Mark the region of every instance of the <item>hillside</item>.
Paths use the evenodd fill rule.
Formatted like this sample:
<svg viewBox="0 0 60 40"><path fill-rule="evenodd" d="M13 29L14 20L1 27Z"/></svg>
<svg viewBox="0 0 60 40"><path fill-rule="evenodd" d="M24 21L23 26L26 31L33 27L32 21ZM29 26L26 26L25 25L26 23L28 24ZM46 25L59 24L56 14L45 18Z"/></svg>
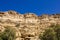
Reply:
<svg viewBox="0 0 60 40"><path fill-rule="evenodd" d="M60 14L46 15L45 14L41 16L38 16L33 13L20 14L20 13L13 11L8 11L4 12L0 12L0 32L5 32L3 31L7 28L5 27L11 27L15 30L16 30L15 34L16 32L16 36L15 40L39 40L38 36L39 37L38 35L43 34L43 33L45 30L45 29L49 28L50 25L56 24L60 24Z"/></svg>

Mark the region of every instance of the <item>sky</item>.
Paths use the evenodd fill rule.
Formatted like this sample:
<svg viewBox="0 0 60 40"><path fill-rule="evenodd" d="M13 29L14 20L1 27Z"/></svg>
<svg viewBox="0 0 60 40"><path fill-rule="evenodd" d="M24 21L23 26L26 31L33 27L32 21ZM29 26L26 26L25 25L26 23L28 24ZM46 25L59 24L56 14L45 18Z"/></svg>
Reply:
<svg viewBox="0 0 60 40"><path fill-rule="evenodd" d="M60 14L60 0L0 0L0 11L4 11L13 10L22 14L26 13L30 13L28 12L33 13L34 13L38 15L47 14L56 14L56 13Z"/></svg>

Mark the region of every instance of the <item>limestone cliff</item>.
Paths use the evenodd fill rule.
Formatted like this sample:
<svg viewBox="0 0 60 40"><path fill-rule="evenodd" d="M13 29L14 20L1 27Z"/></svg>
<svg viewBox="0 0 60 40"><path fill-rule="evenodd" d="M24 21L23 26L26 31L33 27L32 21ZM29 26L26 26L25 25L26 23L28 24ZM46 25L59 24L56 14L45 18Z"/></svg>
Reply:
<svg viewBox="0 0 60 40"><path fill-rule="evenodd" d="M0 32L3 32L5 29L5 27L10 26L16 30L16 38L17 36L16 40L39 40L38 36L40 35L38 34L44 34L42 33L46 30L45 29L49 28L50 25L55 24L60 24L60 14L48 15L46 15L38 16L33 13L31 13L21 14L14 11L7 11L5 12L0 12Z"/></svg>

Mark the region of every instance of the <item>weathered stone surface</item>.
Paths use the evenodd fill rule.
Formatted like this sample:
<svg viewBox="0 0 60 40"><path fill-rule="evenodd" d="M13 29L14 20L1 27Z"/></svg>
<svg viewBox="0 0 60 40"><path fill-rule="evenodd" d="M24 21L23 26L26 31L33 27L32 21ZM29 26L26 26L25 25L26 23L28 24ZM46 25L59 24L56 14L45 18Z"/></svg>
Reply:
<svg viewBox="0 0 60 40"><path fill-rule="evenodd" d="M60 24L60 14L50 15L46 15L38 16L32 13L22 14L20 14L14 11L8 11L4 12L0 12L0 30L2 33L5 29L5 26L13 26L11 27L15 28L16 32L16 38L17 36L16 40L39 40L38 36L40 35L38 34L42 34L45 30L45 29L49 28L50 25L55 24Z"/></svg>

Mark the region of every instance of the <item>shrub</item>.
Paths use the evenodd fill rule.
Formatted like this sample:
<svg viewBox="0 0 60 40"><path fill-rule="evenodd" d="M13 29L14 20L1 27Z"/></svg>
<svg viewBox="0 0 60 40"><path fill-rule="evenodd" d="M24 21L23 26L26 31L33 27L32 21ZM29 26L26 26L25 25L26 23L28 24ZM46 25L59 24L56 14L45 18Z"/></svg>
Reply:
<svg viewBox="0 0 60 40"><path fill-rule="evenodd" d="M56 25L52 26L48 29L47 28L41 37L40 35L40 39L43 40L60 40L60 25Z"/></svg>
<svg viewBox="0 0 60 40"><path fill-rule="evenodd" d="M14 40L15 36L15 30L13 28L7 27L6 26L6 30L2 33L0 35L0 39L3 40Z"/></svg>

